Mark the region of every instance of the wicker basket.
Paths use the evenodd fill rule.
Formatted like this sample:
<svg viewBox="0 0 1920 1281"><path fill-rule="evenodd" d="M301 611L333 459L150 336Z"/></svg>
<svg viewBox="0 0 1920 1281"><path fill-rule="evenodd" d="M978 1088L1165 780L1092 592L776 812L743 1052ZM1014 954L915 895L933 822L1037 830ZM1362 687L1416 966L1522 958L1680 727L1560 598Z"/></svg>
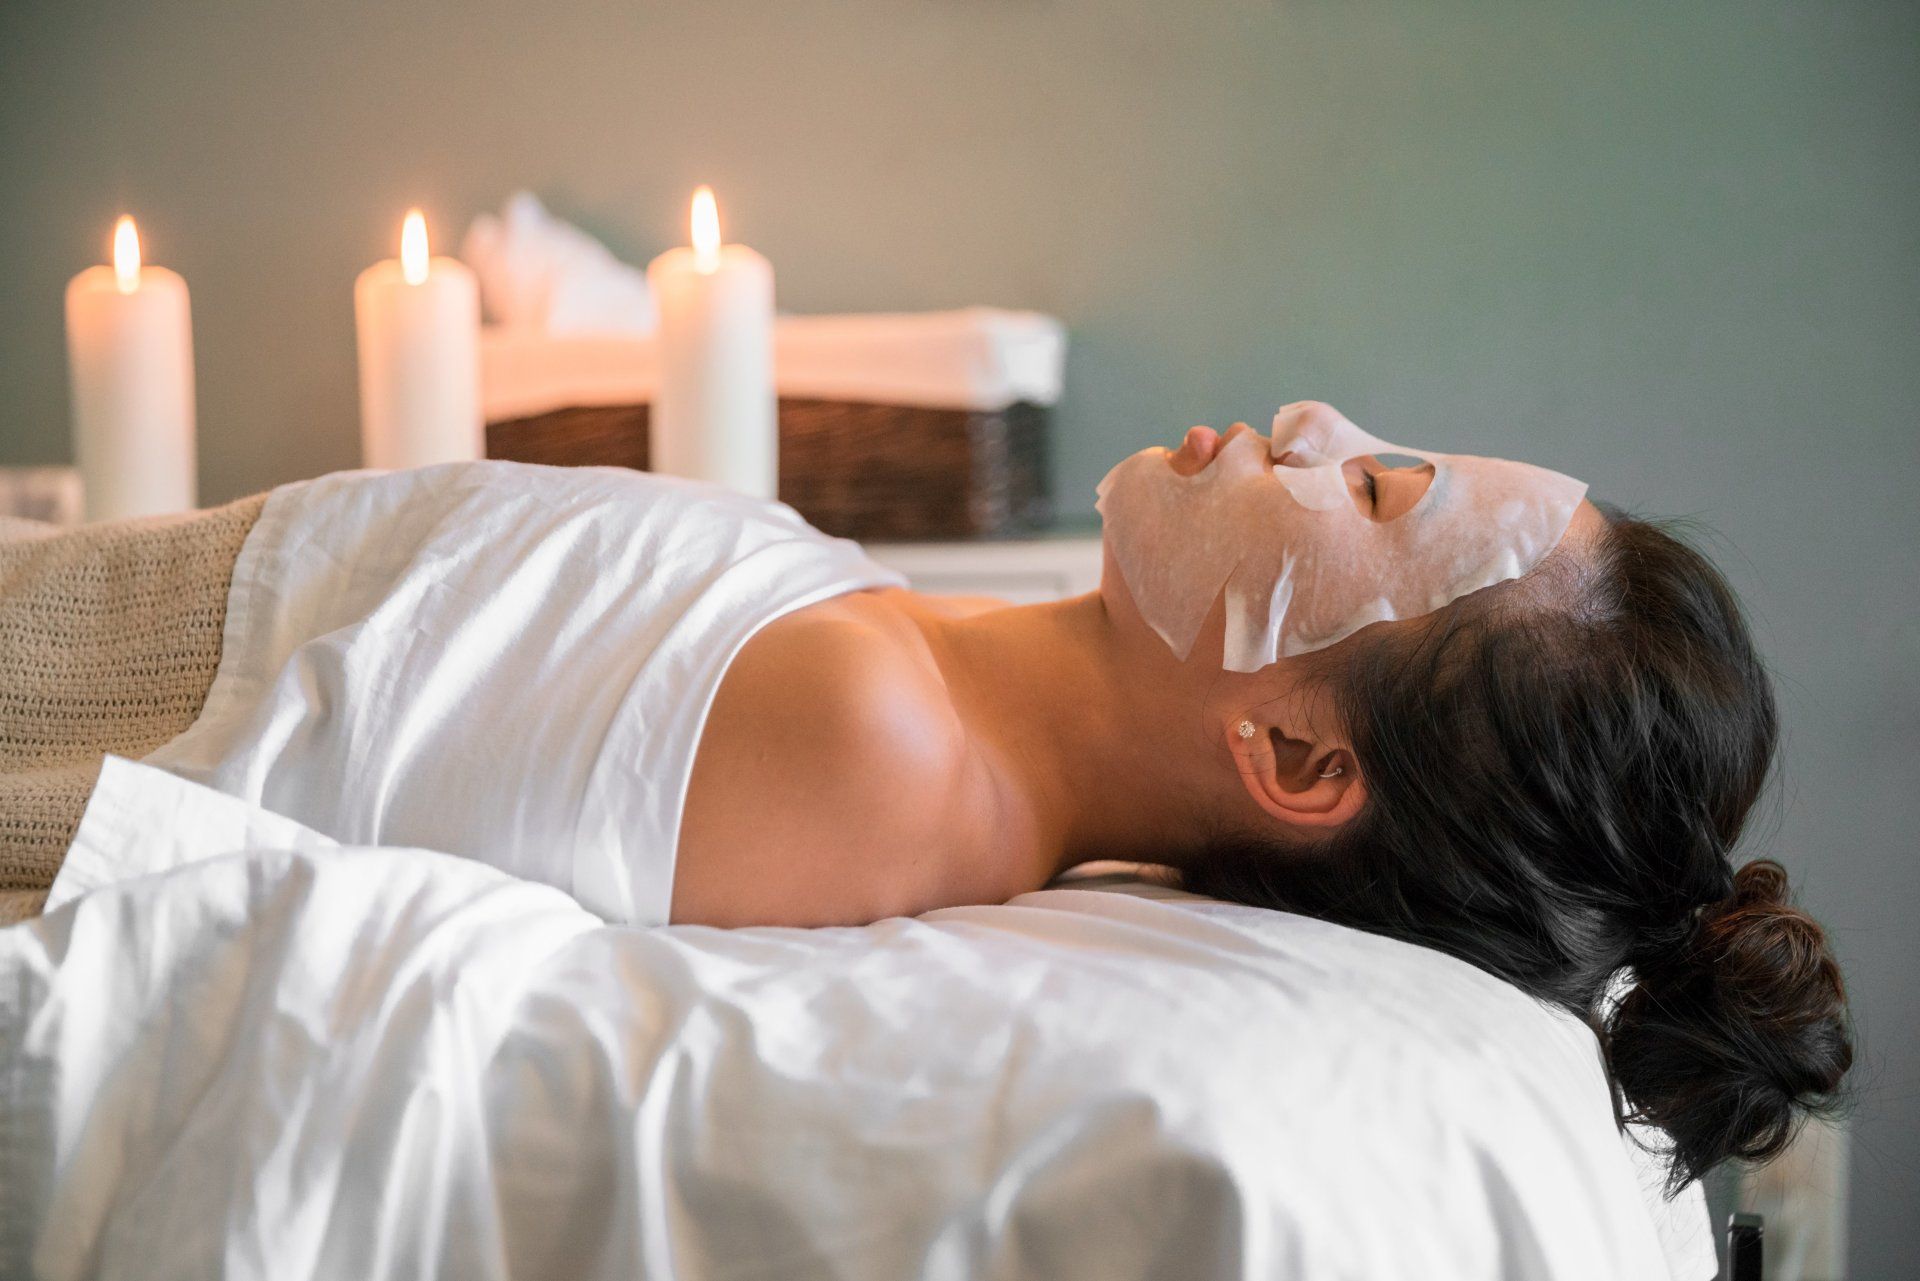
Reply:
<svg viewBox="0 0 1920 1281"><path fill-rule="evenodd" d="M827 533L864 540L937 540L1015 536L1047 524L1051 517L1047 408L1023 402L992 412L785 398L779 401L779 495L811 523ZM558 465L609 465L648 468L648 405L566 408L487 424L487 454L493 458Z"/></svg>

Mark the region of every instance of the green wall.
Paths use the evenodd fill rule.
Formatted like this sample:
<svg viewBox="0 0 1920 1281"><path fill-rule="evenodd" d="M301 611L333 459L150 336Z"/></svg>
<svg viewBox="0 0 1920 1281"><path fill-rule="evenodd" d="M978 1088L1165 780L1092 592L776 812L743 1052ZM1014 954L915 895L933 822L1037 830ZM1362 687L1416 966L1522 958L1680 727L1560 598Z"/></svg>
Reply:
<svg viewBox="0 0 1920 1281"><path fill-rule="evenodd" d="M1915 619L1920 403L1920 10L1908 3L1287 0L788 0L784 3L255 3L159 0L140 6L12 0L0 21L0 464L67 457L59 298L67 275L102 256L113 215L136 210L152 257L188 276L196 311L204 496L219 499L356 462L350 288L357 269L389 252L402 209L420 202L443 237L523 184L637 261L679 237L689 188L714 183L734 233L773 258L783 306L802 311L1005 304L1059 313L1074 335L1059 441L1062 506L1083 512L1111 460L1195 422L1260 417L1290 398L1324 397L1391 439L1538 460L1589 479L1603 497L1711 525L1781 677L1791 738L1780 803L1756 848L1780 853L1845 949L1868 1047L1855 1178L1856 1275L1884 1277L1920 1251L1920 956L1920 620Z"/></svg>

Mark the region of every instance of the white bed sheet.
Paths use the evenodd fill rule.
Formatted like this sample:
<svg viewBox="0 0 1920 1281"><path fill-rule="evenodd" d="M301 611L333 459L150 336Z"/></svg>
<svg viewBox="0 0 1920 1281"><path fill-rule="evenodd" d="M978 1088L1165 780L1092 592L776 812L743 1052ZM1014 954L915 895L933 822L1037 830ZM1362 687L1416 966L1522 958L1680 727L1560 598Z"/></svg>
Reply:
<svg viewBox="0 0 1920 1281"><path fill-rule="evenodd" d="M448 855L358 848L247 849L263 840L302 845L299 832L146 767L114 762L81 831L86 849L46 918L0 933L0 1273L66 1277L933 1277L1680 1278L1711 1276L1712 1252L1697 1188L1673 1206L1651 1199L1612 1122L1592 1036L1477 970L1423 950L1297 917L1176 896L1054 888L1015 901L836 931L607 928L563 894Z"/></svg>

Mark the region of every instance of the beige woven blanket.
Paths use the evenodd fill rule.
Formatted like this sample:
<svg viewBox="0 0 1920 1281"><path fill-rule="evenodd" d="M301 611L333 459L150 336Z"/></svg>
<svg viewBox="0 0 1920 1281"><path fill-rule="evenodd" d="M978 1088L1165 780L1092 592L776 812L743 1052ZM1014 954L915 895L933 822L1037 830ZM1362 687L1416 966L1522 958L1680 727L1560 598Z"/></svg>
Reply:
<svg viewBox="0 0 1920 1281"><path fill-rule="evenodd" d="M219 662L228 591L235 559L266 500L260 495L208 511L67 529L0 517L0 925L37 914L73 835L106 753L138 758L186 730L200 712Z"/></svg>

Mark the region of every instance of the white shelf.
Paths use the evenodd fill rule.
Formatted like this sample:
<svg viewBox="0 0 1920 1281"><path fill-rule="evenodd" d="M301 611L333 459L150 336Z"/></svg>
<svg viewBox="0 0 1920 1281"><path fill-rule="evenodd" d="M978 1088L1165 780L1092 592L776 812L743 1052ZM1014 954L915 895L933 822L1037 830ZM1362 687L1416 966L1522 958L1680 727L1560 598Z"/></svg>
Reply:
<svg viewBox="0 0 1920 1281"><path fill-rule="evenodd" d="M865 549L876 560L906 575L915 590L934 594L994 596L1015 603L1034 603L1085 593L1098 588L1102 562L1102 542L1097 536L1076 538L1049 538L1015 541L869 544Z"/></svg>

